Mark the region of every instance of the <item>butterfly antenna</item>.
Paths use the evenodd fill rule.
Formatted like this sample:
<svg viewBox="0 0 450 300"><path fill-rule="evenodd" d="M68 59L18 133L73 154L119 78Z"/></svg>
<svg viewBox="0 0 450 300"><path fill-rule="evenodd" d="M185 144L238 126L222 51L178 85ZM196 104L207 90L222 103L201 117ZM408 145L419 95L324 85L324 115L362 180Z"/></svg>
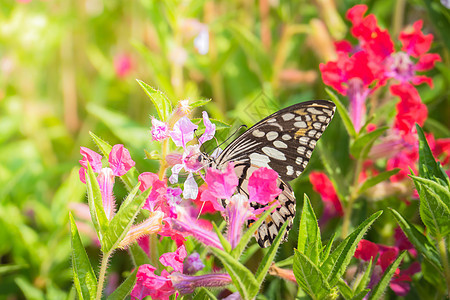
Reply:
<svg viewBox="0 0 450 300"><path fill-rule="evenodd" d="M207 154L211 154L215 149L219 147L225 143L232 137L242 128L247 128L247 126L245 125L240 125L228 138L213 149Z"/></svg>

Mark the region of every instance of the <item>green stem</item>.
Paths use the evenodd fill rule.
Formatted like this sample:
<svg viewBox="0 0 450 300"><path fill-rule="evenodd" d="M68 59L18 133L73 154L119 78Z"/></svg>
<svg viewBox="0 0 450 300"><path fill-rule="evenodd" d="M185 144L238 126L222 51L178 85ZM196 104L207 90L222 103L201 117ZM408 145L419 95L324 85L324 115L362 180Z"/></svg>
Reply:
<svg viewBox="0 0 450 300"><path fill-rule="evenodd" d="M348 201L346 206L344 209L344 217L341 234L341 239L345 239L348 233L350 225L353 206L354 201L358 198L358 194L359 176L361 172L363 164L363 160L359 158L356 163L352 188L352 190L348 198Z"/></svg>
<svg viewBox="0 0 450 300"><path fill-rule="evenodd" d="M392 24L393 30L393 35L396 36L399 34L403 24L404 14L406 1L404 0L397 0L395 6Z"/></svg>
<svg viewBox="0 0 450 300"><path fill-rule="evenodd" d="M109 258L112 252L108 252L103 255L101 263L97 288L97 293L96 300L101 300L105 279L107 268Z"/></svg>
<svg viewBox="0 0 450 300"><path fill-rule="evenodd" d="M447 296L450 300L450 268L449 263L448 256L445 239L441 237L439 239L438 246L439 252L443 266L447 287Z"/></svg>

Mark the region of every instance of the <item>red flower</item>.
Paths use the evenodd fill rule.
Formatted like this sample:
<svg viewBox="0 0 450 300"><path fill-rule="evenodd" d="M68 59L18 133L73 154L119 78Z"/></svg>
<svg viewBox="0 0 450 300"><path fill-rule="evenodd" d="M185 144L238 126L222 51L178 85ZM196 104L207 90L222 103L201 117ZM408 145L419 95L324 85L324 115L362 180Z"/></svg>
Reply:
<svg viewBox="0 0 450 300"><path fill-rule="evenodd" d="M378 253L379 249L377 245L377 244L374 243L364 239L361 239L354 254L355 258L365 260L363 261L368 261L375 258Z"/></svg>
<svg viewBox="0 0 450 300"><path fill-rule="evenodd" d="M324 205L324 210L322 215L320 219L320 223L324 223L329 219L336 216L343 216L343 209L335 190L331 182L328 178L325 173L319 172L311 172L309 177L314 190L320 194L322 198Z"/></svg>
<svg viewBox="0 0 450 300"><path fill-rule="evenodd" d="M411 144L417 140L415 129L415 123L418 123L422 127L427 117L428 113L426 105L422 103L419 95L416 89L410 83L402 83L404 84L392 85L390 89L392 94L400 97L401 101L396 105L397 113L393 127L397 129L405 140Z"/></svg>

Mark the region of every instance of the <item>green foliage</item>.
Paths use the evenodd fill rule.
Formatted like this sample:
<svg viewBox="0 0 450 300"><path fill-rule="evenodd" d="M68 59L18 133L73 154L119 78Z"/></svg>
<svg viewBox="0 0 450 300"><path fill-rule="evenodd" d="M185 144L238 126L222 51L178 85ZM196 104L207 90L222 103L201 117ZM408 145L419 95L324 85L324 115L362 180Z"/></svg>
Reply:
<svg viewBox="0 0 450 300"><path fill-rule="evenodd" d="M328 245L324 248L322 255L318 252L322 250L320 232L315 215L310 202L309 198L305 195L299 230L298 248L295 252L294 259L294 274L299 285L308 295L314 299L320 299L333 298L336 290L346 299L358 298L368 284L371 272L371 262L362 277L355 285L354 291L343 281L342 277L349 264L359 242L369 228L373 223L382 213L381 211L374 214L365 221L357 228L330 253L331 245L334 240L334 236L330 241ZM379 289L383 291L387 285L383 285ZM385 280L389 283L390 278Z"/></svg>

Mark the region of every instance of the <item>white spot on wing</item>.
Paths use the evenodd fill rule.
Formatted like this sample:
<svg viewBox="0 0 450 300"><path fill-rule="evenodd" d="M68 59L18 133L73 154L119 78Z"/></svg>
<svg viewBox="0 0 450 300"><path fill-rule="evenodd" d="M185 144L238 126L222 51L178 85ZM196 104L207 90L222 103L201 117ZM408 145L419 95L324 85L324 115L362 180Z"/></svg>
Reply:
<svg viewBox="0 0 450 300"><path fill-rule="evenodd" d="M270 162L270 158L268 156L257 153L253 153L249 155L250 159L252 165L254 165L258 167L264 167L269 168L271 167L267 164Z"/></svg>
<svg viewBox="0 0 450 300"><path fill-rule="evenodd" d="M304 145L308 145L308 143L310 139L311 138L309 138L305 136L301 136L299 140L300 144Z"/></svg>
<svg viewBox="0 0 450 300"><path fill-rule="evenodd" d="M311 113L316 115L320 115L323 114L322 111L312 107L308 108L307 107L307 111Z"/></svg>
<svg viewBox="0 0 450 300"><path fill-rule="evenodd" d="M273 143L276 148L283 148L285 149L289 147L283 142L281 141L276 140L278 141L274 141Z"/></svg>
<svg viewBox="0 0 450 300"><path fill-rule="evenodd" d="M294 174L294 170L292 166L287 166L287 170L286 174L289 176Z"/></svg>
<svg viewBox="0 0 450 300"><path fill-rule="evenodd" d="M318 115L318 120L321 122L326 122L327 118L326 116L320 115L319 117Z"/></svg>
<svg viewBox="0 0 450 300"><path fill-rule="evenodd" d="M309 144L310 148L314 148L316 145L316 140L311 140Z"/></svg>
<svg viewBox="0 0 450 300"><path fill-rule="evenodd" d="M309 150L306 152L306 157L309 158L311 158L312 152L313 151Z"/></svg>
<svg viewBox="0 0 450 300"><path fill-rule="evenodd" d="M291 139L292 137L288 134L284 134L282 137L283 140L287 140L286 141Z"/></svg>
<svg viewBox="0 0 450 300"><path fill-rule="evenodd" d="M318 130L320 130L322 126L322 124L318 122L314 122L316 123L313 123L313 127Z"/></svg>
<svg viewBox="0 0 450 300"><path fill-rule="evenodd" d="M296 175L297 177L300 176L301 172L302 171L296 171Z"/></svg>
<svg viewBox="0 0 450 300"><path fill-rule="evenodd" d="M266 138L270 141L271 141L277 138L279 134L275 131L271 131L266 134Z"/></svg>
<svg viewBox="0 0 450 300"><path fill-rule="evenodd" d="M306 148L302 146L300 146L297 148L297 152L301 155L304 155L305 153Z"/></svg>
<svg viewBox="0 0 450 300"><path fill-rule="evenodd" d="M284 121L288 121L294 118L295 116L295 115L291 113L287 113L282 116L282 117Z"/></svg>
<svg viewBox="0 0 450 300"><path fill-rule="evenodd" d="M257 129L253 131L252 134L253 135L256 137L260 137L258 138L264 137L265 133L264 132Z"/></svg>
<svg viewBox="0 0 450 300"><path fill-rule="evenodd" d="M274 148L265 146L261 149L264 153L270 157L280 160L286 160L284 153Z"/></svg>
<svg viewBox="0 0 450 300"><path fill-rule="evenodd" d="M303 121L299 121L301 122L295 122L294 125L295 127L300 128L307 128L307 124Z"/></svg>
<svg viewBox="0 0 450 300"><path fill-rule="evenodd" d="M301 165L303 161L303 158L301 157L297 157L296 160L296 164Z"/></svg>
<svg viewBox="0 0 450 300"><path fill-rule="evenodd" d="M323 109L323 110L327 115L331 116L332 115L332 111L327 109Z"/></svg>

